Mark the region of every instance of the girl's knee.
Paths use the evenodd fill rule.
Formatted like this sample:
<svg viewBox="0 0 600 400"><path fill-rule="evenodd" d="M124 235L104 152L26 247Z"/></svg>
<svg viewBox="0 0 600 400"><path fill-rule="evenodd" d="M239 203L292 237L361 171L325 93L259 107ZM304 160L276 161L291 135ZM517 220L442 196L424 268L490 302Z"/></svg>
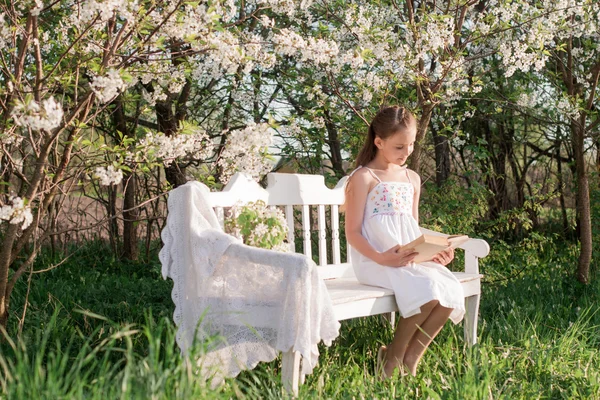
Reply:
<svg viewBox="0 0 600 400"><path fill-rule="evenodd" d="M439 305L439 301L437 300L433 300L425 304L421 307L421 309L432 310L437 306Z"/></svg>

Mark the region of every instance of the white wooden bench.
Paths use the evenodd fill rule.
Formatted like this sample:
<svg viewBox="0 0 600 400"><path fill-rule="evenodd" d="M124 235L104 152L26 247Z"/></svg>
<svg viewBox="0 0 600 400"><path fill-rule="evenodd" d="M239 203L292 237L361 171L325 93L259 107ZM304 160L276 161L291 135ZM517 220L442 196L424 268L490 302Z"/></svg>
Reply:
<svg viewBox="0 0 600 400"><path fill-rule="evenodd" d="M304 254L313 258L311 236L315 230L317 238L319 274L325 282L332 300L336 317L339 321L354 318L382 314L386 314L393 325L394 313L398 311L393 292L387 289L360 284L356 279L349 257L343 262L340 249L339 206L344 203L344 183L347 178L343 178L333 190L325 186L323 176L313 175L272 173L268 175L268 185L265 190L247 176L237 173L221 192L210 192L210 201L222 225L224 221L225 210L233 205L261 200L270 206L283 207L288 225L288 238L292 251L295 251L295 226L294 209L301 211L301 230ZM466 309L464 324L464 334L466 342L470 345L477 343L477 323L480 298L480 283L482 275L479 274L478 259L488 255L490 249L486 241L479 239L472 239L460 246L465 252L465 272L454 272L464 288ZM282 379L284 387L290 392L297 394L299 382L300 355L291 351L283 354L282 363ZM423 232L436 233L422 228Z"/></svg>

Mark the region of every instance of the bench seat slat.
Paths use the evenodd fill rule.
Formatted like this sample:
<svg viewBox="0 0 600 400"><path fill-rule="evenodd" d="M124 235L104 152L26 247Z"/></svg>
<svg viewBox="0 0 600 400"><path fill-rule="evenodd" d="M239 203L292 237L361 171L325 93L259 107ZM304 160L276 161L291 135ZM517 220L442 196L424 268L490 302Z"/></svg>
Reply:
<svg viewBox="0 0 600 400"><path fill-rule="evenodd" d="M390 296L394 296L394 290L361 284L352 278L338 278L325 281L326 286L334 305L345 303L350 303L359 300ZM454 273L463 285L470 282L479 281L482 275L478 274Z"/></svg>
<svg viewBox="0 0 600 400"><path fill-rule="evenodd" d="M336 279L324 281L330 295L333 305L344 303L370 298L375 298L394 295L394 290L374 286L364 285L357 282L356 279L348 278L340 278Z"/></svg>

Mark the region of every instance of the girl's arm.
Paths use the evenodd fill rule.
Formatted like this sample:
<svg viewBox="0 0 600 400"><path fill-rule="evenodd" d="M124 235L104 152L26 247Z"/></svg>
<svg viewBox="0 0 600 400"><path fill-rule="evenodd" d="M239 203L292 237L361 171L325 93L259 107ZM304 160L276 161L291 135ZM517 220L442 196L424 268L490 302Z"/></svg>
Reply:
<svg viewBox="0 0 600 400"><path fill-rule="evenodd" d="M345 231L347 240L350 245L362 254L372 260L378 262L380 253L371 246L362 234L362 224L364 216L364 210L370 188L374 179L367 170L363 168L356 171L349 179L346 190L345 201Z"/></svg>
<svg viewBox="0 0 600 400"><path fill-rule="evenodd" d="M415 172L409 169L408 173L410 174L410 179L413 184L414 188L413 210L412 211L414 219L419 223L419 205L420 197L421 181L420 176Z"/></svg>
<svg viewBox="0 0 600 400"><path fill-rule="evenodd" d="M362 224L364 216L364 209L371 186L375 183L373 178L366 169L362 169L355 172L347 184L345 210L346 208L346 220L345 227L346 237L349 244L363 255L381 265L393 267L398 267L405 266L413 260L416 254L412 249L404 249L399 244L381 253L372 247L362 234Z"/></svg>
<svg viewBox="0 0 600 400"><path fill-rule="evenodd" d="M419 205L420 195L421 181L419 176L415 171L410 170L411 182L413 182L414 187L413 214L414 219L418 222L419 220ZM454 248L448 248L440 252L431 260L445 266L449 264L454 258Z"/></svg>

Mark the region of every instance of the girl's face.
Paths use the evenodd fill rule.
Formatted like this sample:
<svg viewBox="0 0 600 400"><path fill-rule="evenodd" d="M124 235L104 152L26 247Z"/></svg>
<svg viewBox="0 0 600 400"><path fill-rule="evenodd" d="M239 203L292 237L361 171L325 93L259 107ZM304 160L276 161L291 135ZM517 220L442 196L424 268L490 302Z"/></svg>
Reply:
<svg viewBox="0 0 600 400"><path fill-rule="evenodd" d="M412 153L414 149L414 145L416 138L416 125L406 130L397 132L385 139L378 137L377 136L374 142L379 152L388 162L402 166L405 164L408 158Z"/></svg>

